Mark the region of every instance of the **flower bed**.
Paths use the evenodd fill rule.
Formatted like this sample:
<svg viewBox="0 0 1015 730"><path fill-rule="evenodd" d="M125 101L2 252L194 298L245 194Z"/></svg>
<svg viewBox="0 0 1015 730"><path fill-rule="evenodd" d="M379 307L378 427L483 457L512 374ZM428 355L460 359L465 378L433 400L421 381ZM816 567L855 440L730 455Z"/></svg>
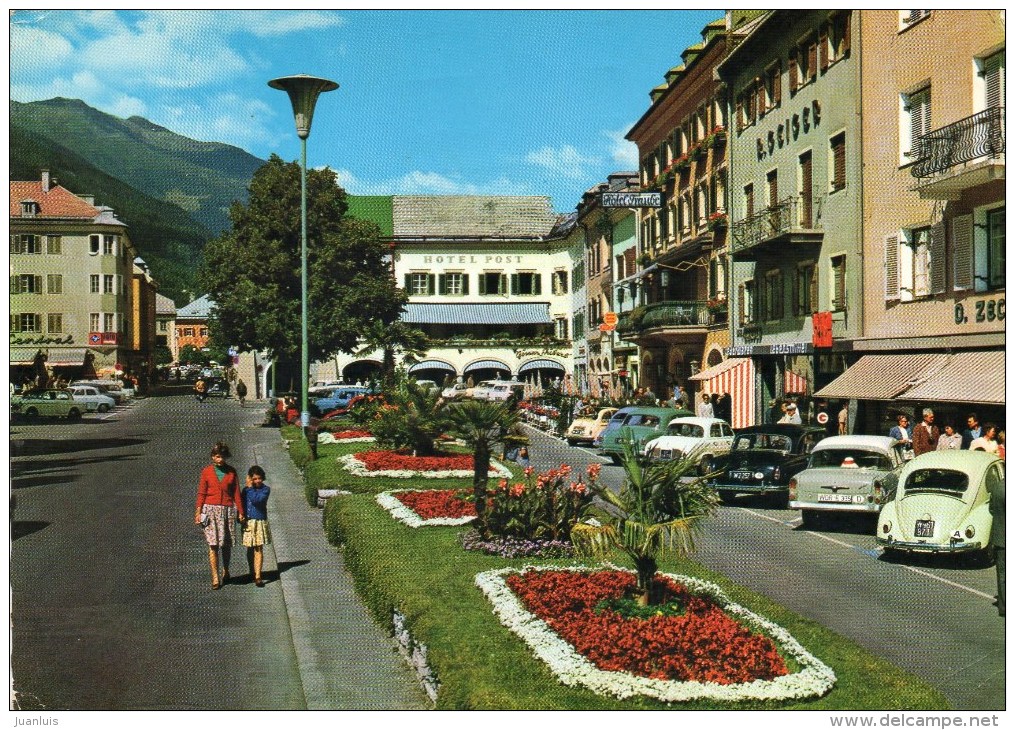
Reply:
<svg viewBox="0 0 1015 730"><path fill-rule="evenodd" d="M619 569L528 567L522 571L510 568L478 573L475 582L490 599L502 623L519 635L567 686L582 685L595 692L624 698L639 694L670 702L708 699L733 702L743 700L787 700L821 696L830 690L837 679L831 669L805 650L785 629L730 601L717 585L685 576L662 574L657 576L681 610L639 618L625 618L601 602L622 597L635 583L634 573ZM783 657L790 657L800 668L790 672Z"/></svg>
<svg viewBox="0 0 1015 730"><path fill-rule="evenodd" d="M457 477L470 479L473 475L473 455L448 455L421 457L390 451L369 451L337 457L339 461L347 471L358 476L408 478L416 477L445 478ZM490 476L511 477L510 469L491 460Z"/></svg>
<svg viewBox="0 0 1015 730"><path fill-rule="evenodd" d="M321 432L318 437L318 443L321 444L343 442L343 443L362 442L372 442L376 440L369 431L358 429L346 429L334 432Z"/></svg>
<svg viewBox="0 0 1015 730"><path fill-rule="evenodd" d="M535 540L506 536L497 536L484 540L477 530L472 529L458 535L460 545L466 550L480 552L505 558L537 557L554 558L565 558L574 556L574 547L569 541L561 540Z"/></svg>
<svg viewBox="0 0 1015 730"><path fill-rule="evenodd" d="M465 499L469 492L465 490L401 490L379 493L376 498L377 503L390 512L394 518L411 527L434 526L452 526L465 524L476 519L475 505Z"/></svg>

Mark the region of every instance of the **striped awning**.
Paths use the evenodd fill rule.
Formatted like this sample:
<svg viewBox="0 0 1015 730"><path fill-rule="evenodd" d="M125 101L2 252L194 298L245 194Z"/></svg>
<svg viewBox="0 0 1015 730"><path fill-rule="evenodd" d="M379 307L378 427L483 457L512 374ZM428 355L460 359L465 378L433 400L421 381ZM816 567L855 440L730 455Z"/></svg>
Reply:
<svg viewBox="0 0 1015 730"><path fill-rule="evenodd" d="M424 360L409 367L408 372L411 373L422 370L433 369L446 370L455 373L457 372L454 366L442 361L436 360Z"/></svg>
<svg viewBox="0 0 1015 730"><path fill-rule="evenodd" d="M516 324L552 324L548 301L539 303L461 304L438 303L440 304L408 303L401 317L402 321L411 324L509 325Z"/></svg>
<svg viewBox="0 0 1015 730"><path fill-rule="evenodd" d="M809 387L808 380L804 377L788 369L784 372L783 385L783 390L784 394L790 394L803 395L809 393Z"/></svg>
<svg viewBox="0 0 1015 730"><path fill-rule="evenodd" d="M900 400L909 400L923 403L942 402L964 403L1005 404L1005 353L1001 351L958 352L950 356L941 368L897 397Z"/></svg>
<svg viewBox="0 0 1015 730"><path fill-rule="evenodd" d="M815 397L824 398L874 400L893 400L900 397L916 385L942 370L947 364L948 355L934 353L913 353L909 354L865 355L829 384L815 393ZM954 395L966 400L975 388L970 391L952 390Z"/></svg>
<svg viewBox="0 0 1015 730"><path fill-rule="evenodd" d="M505 363L494 360L479 360L468 365L464 368L463 373L467 373L483 369L496 369L510 372L510 368Z"/></svg>
<svg viewBox="0 0 1015 730"><path fill-rule="evenodd" d="M553 369L563 371L565 370L564 366L557 362L546 359L539 359L526 362L519 367L518 373L520 374L529 371L541 369Z"/></svg>
<svg viewBox="0 0 1015 730"><path fill-rule="evenodd" d="M754 412L755 372L752 358L730 358L691 377L688 380L703 382L702 392L712 395L731 394L731 426L735 429L753 425L755 421Z"/></svg>
<svg viewBox="0 0 1015 730"><path fill-rule="evenodd" d="M85 354L89 351L85 348L43 348L47 356L47 366L83 366ZM32 365L35 357L40 348L10 348L10 365Z"/></svg>

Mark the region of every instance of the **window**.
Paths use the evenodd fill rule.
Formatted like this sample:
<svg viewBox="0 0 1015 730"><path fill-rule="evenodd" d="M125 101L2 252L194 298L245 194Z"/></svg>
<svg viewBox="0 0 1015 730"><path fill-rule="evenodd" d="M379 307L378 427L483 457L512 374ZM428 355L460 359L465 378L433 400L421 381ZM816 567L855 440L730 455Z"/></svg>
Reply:
<svg viewBox="0 0 1015 730"><path fill-rule="evenodd" d="M899 29L903 30L920 21L929 16L931 12L930 10L899 10Z"/></svg>
<svg viewBox="0 0 1015 730"><path fill-rule="evenodd" d="M827 43L826 52L829 63L834 63L848 56L850 51L850 32L851 14L848 10L832 16L829 23L826 42Z"/></svg>
<svg viewBox="0 0 1015 730"><path fill-rule="evenodd" d="M770 110L780 106L781 100L781 65L777 63L766 71L764 83L764 97L766 110Z"/></svg>
<svg viewBox="0 0 1015 730"><path fill-rule="evenodd" d="M158 328L160 332L168 332L168 322L165 320L160 320L158 324Z"/></svg>
<svg viewBox="0 0 1015 730"><path fill-rule="evenodd" d="M748 218L754 215L754 191L753 184L750 184L744 187L744 217Z"/></svg>
<svg viewBox="0 0 1015 730"><path fill-rule="evenodd" d="M116 251L116 236L108 234L105 234L103 241L103 253L106 255L115 255Z"/></svg>
<svg viewBox="0 0 1015 730"><path fill-rule="evenodd" d="M62 274L47 274L47 293L52 294L62 294Z"/></svg>
<svg viewBox="0 0 1015 730"><path fill-rule="evenodd" d="M900 164L903 165L917 161L923 157L923 152L921 148L921 138L931 131L931 90L929 86L913 93L900 95L901 105L899 138L900 142Z"/></svg>
<svg viewBox="0 0 1015 730"><path fill-rule="evenodd" d="M1005 80L1005 54L1003 50L988 57L975 60L977 71L975 90L976 97L975 109L984 110L1004 106Z"/></svg>
<svg viewBox="0 0 1015 730"><path fill-rule="evenodd" d="M57 314L52 313L48 314L47 331L52 334L63 333L62 314Z"/></svg>
<svg viewBox="0 0 1015 730"><path fill-rule="evenodd" d="M789 61L789 83L791 95L795 94L799 88L815 80L817 75L818 55L818 38L812 37L803 42L790 52Z"/></svg>
<svg viewBox="0 0 1015 730"><path fill-rule="evenodd" d="M753 280L747 280L738 286L738 299L739 321L741 325L751 324L756 321L755 317L756 313L755 308L755 284Z"/></svg>
<svg viewBox="0 0 1015 730"><path fill-rule="evenodd" d="M438 275L438 292L443 295L461 296L469 293L468 282L468 275L461 272L452 272Z"/></svg>
<svg viewBox="0 0 1015 730"><path fill-rule="evenodd" d="M103 332L116 332L116 317L115 313L103 313Z"/></svg>
<svg viewBox="0 0 1015 730"><path fill-rule="evenodd" d="M771 170L766 175L766 184L768 195L767 204L769 208L775 208L778 204L779 200L778 195L778 170Z"/></svg>
<svg viewBox="0 0 1015 730"><path fill-rule="evenodd" d="M405 274L405 287L410 295L431 295L435 293L435 278L433 274L417 272Z"/></svg>
<svg viewBox="0 0 1015 730"><path fill-rule="evenodd" d="M945 226L940 223L933 226L903 230L896 236L889 236L885 242L886 299L904 302L945 292L946 284ZM960 272L956 270L956 288L959 288Z"/></svg>
<svg viewBox="0 0 1015 730"><path fill-rule="evenodd" d="M12 294L42 294L42 279L41 275L25 274L11 276L11 284Z"/></svg>
<svg viewBox="0 0 1015 730"><path fill-rule="evenodd" d="M92 274L89 276L90 288L90 293L99 293L100 289L100 275L96 274Z"/></svg>
<svg viewBox="0 0 1015 730"><path fill-rule="evenodd" d="M764 306L764 319L781 320L784 316L784 295L783 276L781 270L772 270L767 273L765 279Z"/></svg>
<svg viewBox="0 0 1015 730"><path fill-rule="evenodd" d="M31 200L21 201L21 213L22 217L35 217L39 211L39 204L35 201Z"/></svg>
<svg viewBox="0 0 1015 730"><path fill-rule="evenodd" d="M89 237L89 253L93 255L98 254L100 249L101 241L101 236L97 234L91 234Z"/></svg>
<svg viewBox="0 0 1015 730"><path fill-rule="evenodd" d="M41 319L40 315L33 313L20 313L22 314L12 315L12 330L19 332L41 332Z"/></svg>
<svg viewBox="0 0 1015 730"><path fill-rule="evenodd" d="M479 293L482 295L500 295L508 293L507 280L507 275L499 272L484 272L479 275L480 289Z"/></svg>
<svg viewBox="0 0 1015 730"><path fill-rule="evenodd" d="M585 280L585 271L584 262L578 261L572 270L571 281L571 286L572 290L579 290L584 286Z"/></svg>
<svg viewBox="0 0 1015 730"><path fill-rule="evenodd" d="M110 294L116 292L114 287L115 281L114 275L109 274L105 274L103 277L103 293Z"/></svg>
<svg viewBox="0 0 1015 730"><path fill-rule="evenodd" d="M830 141L830 191L835 192L844 189L846 185L846 174L845 170L846 154L845 131L832 137Z"/></svg>
<svg viewBox="0 0 1015 730"><path fill-rule="evenodd" d="M1005 208L1001 208L987 213L987 257L988 271L987 276L989 289L1003 289L1005 285Z"/></svg>
<svg viewBox="0 0 1015 730"><path fill-rule="evenodd" d="M568 320L563 317L554 319L554 335L556 339L564 340L568 339Z"/></svg>
<svg viewBox="0 0 1015 730"><path fill-rule="evenodd" d="M62 237L59 235L46 235L47 247L47 253L51 255L57 255L62 254Z"/></svg>
<svg viewBox="0 0 1015 730"><path fill-rule="evenodd" d="M566 294L568 290L567 272L564 270L555 270L552 275L552 291L554 295L559 295Z"/></svg>
<svg viewBox="0 0 1015 730"><path fill-rule="evenodd" d="M39 236L27 234L11 235L11 254L42 254L41 240Z"/></svg>
<svg viewBox="0 0 1015 730"><path fill-rule="evenodd" d="M807 316L817 311L817 270L813 262L805 262L798 265L795 273L793 297L794 305L794 315L799 316Z"/></svg>
<svg viewBox="0 0 1015 730"><path fill-rule="evenodd" d="M204 327L200 327L202 328L199 328L199 336L202 337L208 337L208 328Z"/></svg>
<svg viewBox="0 0 1015 730"><path fill-rule="evenodd" d="M573 320L574 324L573 330L575 339L584 337L585 331L585 315L583 311L574 312Z"/></svg>
<svg viewBox="0 0 1015 730"><path fill-rule="evenodd" d="M99 313L91 313L89 317L90 321L90 332L100 332L100 323L101 319Z"/></svg>
<svg viewBox="0 0 1015 730"><path fill-rule="evenodd" d="M831 311L845 311L847 308L846 291L846 255L839 255L831 258Z"/></svg>
<svg viewBox="0 0 1015 730"><path fill-rule="evenodd" d="M812 153L808 151L799 156L798 180L800 201L799 222L801 228L810 229L813 225L813 176Z"/></svg>

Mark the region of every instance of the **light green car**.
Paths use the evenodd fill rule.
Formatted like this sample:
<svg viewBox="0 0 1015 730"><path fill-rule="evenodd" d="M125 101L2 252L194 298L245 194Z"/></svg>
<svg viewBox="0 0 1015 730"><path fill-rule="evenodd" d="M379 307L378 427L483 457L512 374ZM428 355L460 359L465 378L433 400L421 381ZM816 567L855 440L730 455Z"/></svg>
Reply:
<svg viewBox="0 0 1015 730"><path fill-rule="evenodd" d="M888 552L937 553L977 553L989 562L992 518L989 512L990 491L1005 480L1005 462L995 455L982 451L932 451L913 459L904 466L894 499L885 505L878 518L877 541Z"/></svg>
<svg viewBox="0 0 1015 730"><path fill-rule="evenodd" d="M58 390L54 389L35 393L34 392L13 396L11 400L11 409L12 415L33 419L43 416L48 417L64 417L70 419L79 419L87 409L86 404L74 400L71 390Z"/></svg>

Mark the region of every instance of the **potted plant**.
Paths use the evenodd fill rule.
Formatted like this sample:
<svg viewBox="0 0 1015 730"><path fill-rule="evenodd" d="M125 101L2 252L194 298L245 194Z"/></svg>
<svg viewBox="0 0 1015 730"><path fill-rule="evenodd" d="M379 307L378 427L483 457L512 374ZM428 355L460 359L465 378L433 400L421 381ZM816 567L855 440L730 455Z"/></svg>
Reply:
<svg viewBox="0 0 1015 730"><path fill-rule="evenodd" d="M691 161L687 153L685 153L671 163L671 167L678 172L683 172L689 170L690 168Z"/></svg>
<svg viewBox="0 0 1015 730"><path fill-rule="evenodd" d="M708 230L713 232L724 229L728 226L728 218L726 213L722 211L716 211L708 216L707 221Z"/></svg>
<svg viewBox="0 0 1015 730"><path fill-rule="evenodd" d="M689 153L690 158L694 160L699 160L704 158L706 154L706 148L702 142L699 142L690 148Z"/></svg>
<svg viewBox="0 0 1015 730"><path fill-rule="evenodd" d="M727 311L728 303L724 294L720 294L711 298L706 301L706 307L709 312L713 314L724 313Z"/></svg>
<svg viewBox="0 0 1015 730"><path fill-rule="evenodd" d="M717 146L726 140L726 129L721 125L716 125L711 131L706 138L705 141L706 146L710 148Z"/></svg>

